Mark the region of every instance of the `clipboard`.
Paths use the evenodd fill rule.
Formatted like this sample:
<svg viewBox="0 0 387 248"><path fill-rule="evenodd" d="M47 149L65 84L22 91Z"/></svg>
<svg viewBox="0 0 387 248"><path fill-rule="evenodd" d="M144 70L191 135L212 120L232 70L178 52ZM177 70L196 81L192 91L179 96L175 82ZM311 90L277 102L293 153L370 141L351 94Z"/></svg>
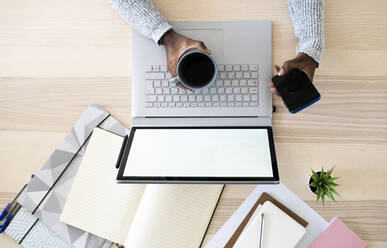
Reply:
<svg viewBox="0 0 387 248"><path fill-rule="evenodd" d="M244 229L252 216L259 205L265 203L266 201L270 201L271 202L283 211L301 225L306 228L308 224L306 221L297 215L292 211L268 194L264 192L261 196L256 202L241 223L229 240L226 244L224 248L232 248Z"/></svg>

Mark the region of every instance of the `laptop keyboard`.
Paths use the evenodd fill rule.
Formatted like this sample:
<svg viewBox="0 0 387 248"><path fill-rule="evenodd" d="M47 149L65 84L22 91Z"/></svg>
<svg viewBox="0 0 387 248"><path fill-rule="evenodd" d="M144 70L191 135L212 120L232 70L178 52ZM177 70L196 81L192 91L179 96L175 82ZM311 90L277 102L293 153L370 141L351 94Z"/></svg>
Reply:
<svg viewBox="0 0 387 248"><path fill-rule="evenodd" d="M188 91L177 86L171 86L168 81L171 76L167 70L166 66L155 65L147 66L146 71L146 107L205 107L253 107L258 106L259 101L258 96L258 65L253 64L251 65L217 65L218 69L217 79L211 87L193 92Z"/></svg>

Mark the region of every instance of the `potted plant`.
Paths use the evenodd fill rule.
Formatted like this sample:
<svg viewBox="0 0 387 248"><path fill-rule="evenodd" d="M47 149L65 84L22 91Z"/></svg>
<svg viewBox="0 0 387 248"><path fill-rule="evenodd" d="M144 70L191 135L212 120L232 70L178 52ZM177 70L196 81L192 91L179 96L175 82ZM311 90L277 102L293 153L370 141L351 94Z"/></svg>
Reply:
<svg viewBox="0 0 387 248"><path fill-rule="evenodd" d="M315 193L317 197L317 201L321 200L324 207L325 200L325 196L326 196L333 201L336 201L333 194L338 195L339 195L337 191L336 192L336 187L340 185L335 183L335 180L339 178L337 177L332 177L331 175L334 168L329 169L331 170L325 171L322 167L321 171L316 172L312 169L311 168L312 174L309 181L309 186L312 192Z"/></svg>

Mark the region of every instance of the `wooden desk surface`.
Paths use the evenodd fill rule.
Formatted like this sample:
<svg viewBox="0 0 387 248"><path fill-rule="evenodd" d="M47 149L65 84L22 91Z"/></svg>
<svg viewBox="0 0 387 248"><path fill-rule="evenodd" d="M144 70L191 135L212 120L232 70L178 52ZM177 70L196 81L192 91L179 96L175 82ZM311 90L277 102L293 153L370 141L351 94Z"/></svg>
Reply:
<svg viewBox="0 0 387 248"><path fill-rule="evenodd" d="M277 96L273 100L278 111L272 116L281 181L307 202L327 220L336 216L341 219L372 247L387 247L387 69L387 2L383 0L368 1L357 0L326 1L325 23L326 37L326 48L314 81L322 95L322 100L312 107L292 116L288 113ZM131 113L131 29L112 9L106 0L58 0L42 1L2 0L0 6L0 207L4 207L28 179L31 173L37 172L89 103L97 103L129 127ZM285 1L247 1L202 0L192 1L170 0L157 0L156 4L170 21L271 20L273 25L273 62L279 64L294 56L297 43ZM314 195L309 192L307 183L311 168L318 169L323 166L327 168L335 166L335 175L339 176L341 198L335 203L328 203L324 208L314 201ZM211 237L255 186L228 186L225 192L210 227L207 239ZM19 247L4 235L0 235L0 246Z"/></svg>

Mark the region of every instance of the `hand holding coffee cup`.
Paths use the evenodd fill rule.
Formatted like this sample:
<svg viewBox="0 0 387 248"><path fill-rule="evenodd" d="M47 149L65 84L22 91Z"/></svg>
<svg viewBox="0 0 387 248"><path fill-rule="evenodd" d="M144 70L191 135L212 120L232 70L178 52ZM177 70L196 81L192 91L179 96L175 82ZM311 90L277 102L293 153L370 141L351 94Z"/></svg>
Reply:
<svg viewBox="0 0 387 248"><path fill-rule="evenodd" d="M210 86L216 80L217 72L216 64L212 57L206 53L197 49L189 49L184 53L180 56L177 66L177 73L176 77L170 79L169 82L170 84L174 85L180 82L184 86L189 89L194 90L198 90L206 88Z"/></svg>
<svg viewBox="0 0 387 248"><path fill-rule="evenodd" d="M179 60L184 53L188 50L194 48L211 55L211 50L207 49L203 42L194 40L184 36L177 33L173 30L169 30L160 40L160 44L164 45L166 49L167 61L167 66L168 70L171 74L172 78L177 76L177 67ZM183 88L189 89L179 82L177 85Z"/></svg>

